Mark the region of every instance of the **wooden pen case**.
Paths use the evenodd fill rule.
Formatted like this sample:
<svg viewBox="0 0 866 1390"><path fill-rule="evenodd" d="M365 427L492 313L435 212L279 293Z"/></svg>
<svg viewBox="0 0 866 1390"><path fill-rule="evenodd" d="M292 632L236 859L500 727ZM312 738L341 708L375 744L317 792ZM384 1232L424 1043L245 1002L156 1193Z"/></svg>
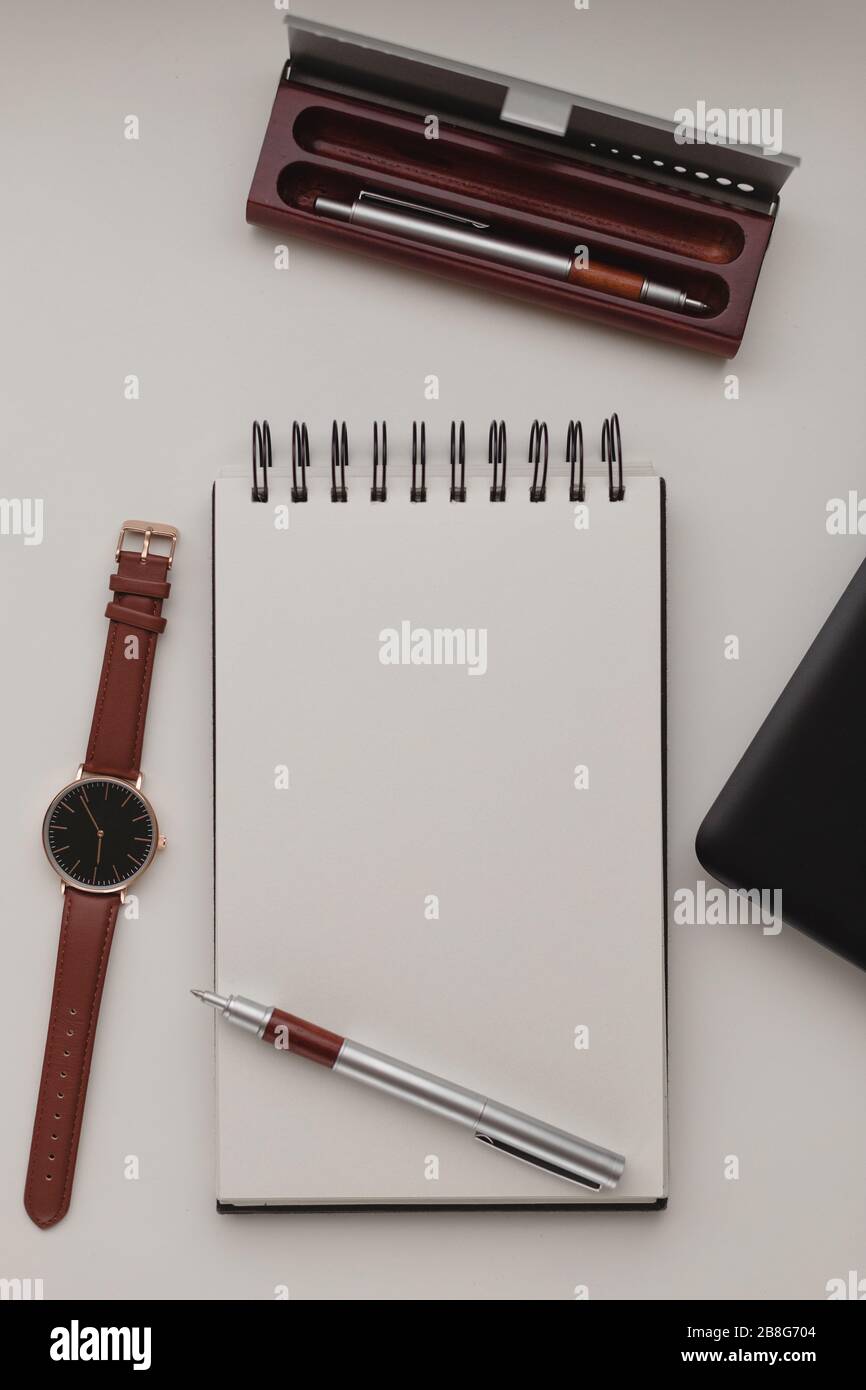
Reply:
<svg viewBox="0 0 866 1390"><path fill-rule="evenodd" d="M247 220L376 256L665 340L732 357L740 345L779 203L779 188L798 161L793 156L769 156L751 146L678 145L674 125L292 17L288 22L291 58L282 72L247 204ZM322 216L313 207L318 195L351 203L363 190L483 223L503 237L556 251L585 246L593 263L619 270L634 271L687 293L709 306L700 317L453 250Z"/></svg>

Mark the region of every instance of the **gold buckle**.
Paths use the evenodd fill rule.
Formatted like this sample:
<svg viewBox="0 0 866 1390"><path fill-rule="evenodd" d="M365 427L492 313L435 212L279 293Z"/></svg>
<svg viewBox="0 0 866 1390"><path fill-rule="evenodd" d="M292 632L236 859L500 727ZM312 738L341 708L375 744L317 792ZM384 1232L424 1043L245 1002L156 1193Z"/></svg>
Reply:
<svg viewBox="0 0 866 1390"><path fill-rule="evenodd" d="M127 520L122 525L118 539L114 560L119 561L123 546L124 538L127 533L143 536L144 540L143 548L139 553L143 562L149 553L151 539L154 536L165 538L170 541L170 546L167 569L171 569L179 533L176 528L165 524L139 520Z"/></svg>

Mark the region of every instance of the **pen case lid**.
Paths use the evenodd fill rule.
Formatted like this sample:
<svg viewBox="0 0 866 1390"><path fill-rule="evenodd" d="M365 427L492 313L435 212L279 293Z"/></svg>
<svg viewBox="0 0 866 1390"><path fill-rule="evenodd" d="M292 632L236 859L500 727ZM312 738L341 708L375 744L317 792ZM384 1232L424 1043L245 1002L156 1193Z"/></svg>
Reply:
<svg viewBox="0 0 866 1390"><path fill-rule="evenodd" d="M800 161L796 156L769 151L756 144L718 143L683 143L676 135L684 128L676 123L443 57L439 57L299 17L286 16L290 50L289 79L416 109L420 112L453 117L501 134L505 127L511 139L523 137L595 165L732 205L773 213L781 187Z"/></svg>

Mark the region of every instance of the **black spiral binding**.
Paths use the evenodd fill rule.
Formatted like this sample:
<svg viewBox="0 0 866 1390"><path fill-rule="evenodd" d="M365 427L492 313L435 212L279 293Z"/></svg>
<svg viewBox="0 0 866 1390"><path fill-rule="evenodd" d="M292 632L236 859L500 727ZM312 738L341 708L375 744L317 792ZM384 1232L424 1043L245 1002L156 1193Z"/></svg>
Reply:
<svg viewBox="0 0 866 1390"><path fill-rule="evenodd" d="M331 446L331 502L336 503L346 503L348 499L346 483L346 469L349 463L349 456L347 427L344 421L339 429L336 419L332 423ZM337 481L339 467L339 485Z"/></svg>
<svg viewBox="0 0 866 1390"><path fill-rule="evenodd" d="M530 434L528 454L528 462L534 466L533 477L530 489L530 502L542 502L546 500L546 494L549 448L549 437L547 423L535 420L532 425ZM543 461L541 483L538 479L539 468L543 455Z"/></svg>
<svg viewBox="0 0 866 1390"><path fill-rule="evenodd" d="M506 427L504 421L492 421L489 429L488 444L488 462L493 468L493 476L490 491L490 502L504 502L506 498L506 481L507 447ZM499 472L501 466L501 479Z"/></svg>
<svg viewBox="0 0 866 1390"><path fill-rule="evenodd" d="M427 501L426 476L426 425L422 420L419 430L418 422L413 422L412 435L412 451L410 500L414 503L421 503ZM420 463L420 486L417 480L419 463Z"/></svg>
<svg viewBox="0 0 866 1390"><path fill-rule="evenodd" d="M268 421L264 420L260 425L258 421L254 421L252 427L252 481L251 500L257 503L267 503L269 496L268 471L272 465L272 448L270 427ZM259 471L261 471L261 485L259 485Z"/></svg>
<svg viewBox="0 0 866 1390"><path fill-rule="evenodd" d="M373 423L373 473L370 500L374 502L385 502L387 498L387 424L383 419L381 430L382 449L381 454L381 484L379 480L379 441L378 422Z"/></svg>
<svg viewBox="0 0 866 1390"><path fill-rule="evenodd" d="M459 434L456 421L452 421L450 439L450 466L451 472L450 501L465 503L466 499L465 472L465 426L462 420L459 425ZM459 461L460 481L458 486L456 480L456 466Z"/></svg>
<svg viewBox="0 0 866 1390"><path fill-rule="evenodd" d="M308 431L306 423L294 421L292 428L292 477L291 500L296 503L306 503L308 499L308 491L306 479L306 470L310 465L310 451ZM298 470L300 466L300 485L298 481Z"/></svg>
<svg viewBox="0 0 866 1390"><path fill-rule="evenodd" d="M618 503L625 499L624 463L619 415L615 411L603 423L601 438L601 460L607 465L609 501ZM252 502L268 503L273 458L271 432L268 420L252 423ZM532 471L528 497L532 503L547 501L549 454L549 432L547 422L536 419L531 424L527 459ZM309 499L307 471L311 466L310 440L306 423L295 420L292 429L291 501L305 504ZM570 420L567 429L564 460L569 469L569 501L585 502L584 434L581 420ZM488 436L488 461L493 471L489 494L490 502L506 501L507 441L505 420L492 420ZM331 502L347 503L348 495L346 471L350 463L347 424L334 419L331 432ZM465 421L452 420L450 434L450 501L464 504L467 499ZM413 422L412 431L410 499L413 503L427 502L426 461L426 422ZM386 421L373 423L373 470L370 500L374 503L387 501L388 438Z"/></svg>
<svg viewBox="0 0 866 1390"><path fill-rule="evenodd" d="M566 461L570 466L569 498L573 502L584 502L585 498L584 471L584 447L582 423L578 420L569 422L566 443ZM575 471L576 465L578 470L577 482L575 478Z"/></svg>
<svg viewBox="0 0 866 1390"><path fill-rule="evenodd" d="M611 502L622 502L625 496L621 435L618 413L613 413L603 424L601 449L602 461L608 463L609 498ZM617 482L614 481L614 469L615 465L617 470Z"/></svg>

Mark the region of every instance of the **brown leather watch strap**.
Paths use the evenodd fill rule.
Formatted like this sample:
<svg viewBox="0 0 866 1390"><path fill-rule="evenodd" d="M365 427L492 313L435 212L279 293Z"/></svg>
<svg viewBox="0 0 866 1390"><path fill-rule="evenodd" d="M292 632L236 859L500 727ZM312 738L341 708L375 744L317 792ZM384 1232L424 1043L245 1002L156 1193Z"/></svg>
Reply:
<svg viewBox="0 0 866 1390"><path fill-rule="evenodd" d="M25 1189L25 1208L36 1225L46 1228L61 1220L69 1206L98 1015L121 893L89 892L67 883L49 1024ZM91 775L114 776L134 783L141 771L141 753L157 638L166 625L160 610L171 589L167 579L177 538L175 529L154 522L124 522L117 547L117 570L110 580L112 598L105 612L110 622L84 770ZM152 536L164 537L170 543L167 556L150 551ZM144 537L140 550L129 549L123 544L128 533Z"/></svg>
<svg viewBox="0 0 866 1390"><path fill-rule="evenodd" d="M25 1190L25 1210L38 1227L49 1227L61 1219L69 1206L97 1020L113 934L120 901L120 894L93 894L66 887L51 1010Z"/></svg>
<svg viewBox="0 0 866 1390"><path fill-rule="evenodd" d="M105 610L110 623L84 768L86 774L106 774L134 782L141 772L141 754L157 637L166 627L160 612L170 590L167 575L173 555L158 555L149 550L151 532L142 529L146 542L141 552L119 548L117 573L109 580L113 598ZM126 523L120 539L122 547L125 533L138 530L138 523ZM174 537L171 528L159 527L152 534Z"/></svg>

